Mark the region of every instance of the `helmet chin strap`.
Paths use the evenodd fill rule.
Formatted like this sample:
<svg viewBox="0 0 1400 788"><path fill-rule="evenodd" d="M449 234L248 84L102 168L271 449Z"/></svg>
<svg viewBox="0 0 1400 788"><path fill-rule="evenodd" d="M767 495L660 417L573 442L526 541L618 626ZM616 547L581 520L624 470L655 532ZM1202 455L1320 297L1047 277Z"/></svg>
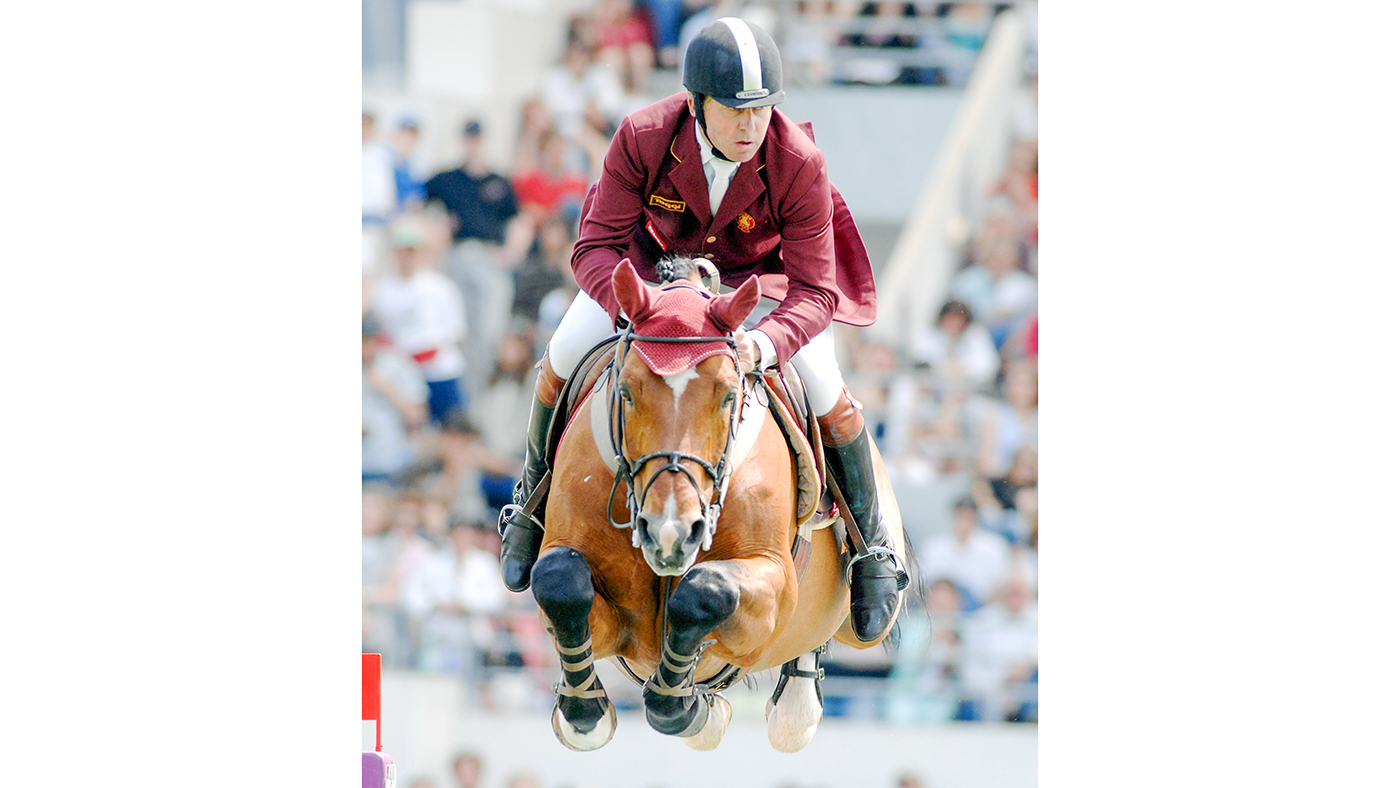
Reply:
<svg viewBox="0 0 1400 788"><path fill-rule="evenodd" d="M714 156L725 161L731 162L733 161L726 156L715 146L708 133L704 110L704 101L706 97L702 94L692 94L695 100L697 107L696 115L701 130L706 140L711 146L711 151Z"/></svg>

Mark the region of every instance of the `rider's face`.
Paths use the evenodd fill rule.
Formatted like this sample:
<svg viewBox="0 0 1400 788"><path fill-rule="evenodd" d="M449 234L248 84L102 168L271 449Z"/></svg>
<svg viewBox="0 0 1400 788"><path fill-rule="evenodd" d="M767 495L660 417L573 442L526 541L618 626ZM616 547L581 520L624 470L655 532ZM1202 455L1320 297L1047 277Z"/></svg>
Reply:
<svg viewBox="0 0 1400 788"><path fill-rule="evenodd" d="M768 106L741 110L732 109L708 98L704 104L707 135L715 147L729 159L736 162L747 162L756 155L766 134L772 115L772 107ZM693 98L688 100L693 115L696 111Z"/></svg>

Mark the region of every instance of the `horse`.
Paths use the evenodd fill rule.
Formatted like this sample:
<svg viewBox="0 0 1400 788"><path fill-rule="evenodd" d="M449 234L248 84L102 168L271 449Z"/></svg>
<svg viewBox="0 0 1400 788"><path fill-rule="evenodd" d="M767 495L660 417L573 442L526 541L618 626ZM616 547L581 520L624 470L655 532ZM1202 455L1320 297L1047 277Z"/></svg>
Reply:
<svg viewBox="0 0 1400 788"><path fill-rule="evenodd" d="M751 672L782 666L782 676L766 711L770 744L779 751L796 752L810 741L822 716L818 661L829 639L866 649L887 638L890 628L870 642L859 642L851 628L842 541L799 487L799 465L767 401L769 395L757 374L741 374L735 334L759 300L756 275L728 294L717 295L697 286L698 277L650 286L626 259L612 273L613 290L628 320L607 365L568 420L555 450L540 553L530 584L564 670L550 719L557 739L572 750L589 751L606 745L616 731L616 713L593 662L608 657L641 686L646 719L653 728L702 751L716 748L729 723L732 710L719 691ZM903 557L903 526L878 451L875 455L881 510L901 561ZM800 575L793 546L810 538L810 554Z"/></svg>

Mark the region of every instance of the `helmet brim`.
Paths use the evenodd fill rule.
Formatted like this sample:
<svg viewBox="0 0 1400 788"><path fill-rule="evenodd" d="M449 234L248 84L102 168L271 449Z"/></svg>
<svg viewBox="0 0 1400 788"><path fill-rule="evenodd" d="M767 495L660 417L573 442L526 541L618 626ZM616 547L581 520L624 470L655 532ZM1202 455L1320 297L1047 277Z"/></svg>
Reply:
<svg viewBox="0 0 1400 788"><path fill-rule="evenodd" d="M745 109L776 105L785 99L785 91L781 89L764 97L752 99L741 99L712 95L707 97L719 103L732 109Z"/></svg>

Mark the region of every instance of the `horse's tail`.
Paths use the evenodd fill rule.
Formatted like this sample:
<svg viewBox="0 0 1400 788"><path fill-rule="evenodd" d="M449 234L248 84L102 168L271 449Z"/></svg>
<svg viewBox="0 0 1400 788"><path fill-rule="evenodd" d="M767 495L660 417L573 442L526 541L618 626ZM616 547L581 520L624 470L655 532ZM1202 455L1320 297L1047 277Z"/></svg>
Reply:
<svg viewBox="0 0 1400 788"><path fill-rule="evenodd" d="M908 597L911 591L921 599L924 592L922 576L917 559L915 547L908 531L901 528L901 539L903 544L904 564L910 580L905 592L900 613L882 643L885 652L892 654L897 652L901 638L900 620L910 608ZM920 605L924 615L928 616L927 610Z"/></svg>

